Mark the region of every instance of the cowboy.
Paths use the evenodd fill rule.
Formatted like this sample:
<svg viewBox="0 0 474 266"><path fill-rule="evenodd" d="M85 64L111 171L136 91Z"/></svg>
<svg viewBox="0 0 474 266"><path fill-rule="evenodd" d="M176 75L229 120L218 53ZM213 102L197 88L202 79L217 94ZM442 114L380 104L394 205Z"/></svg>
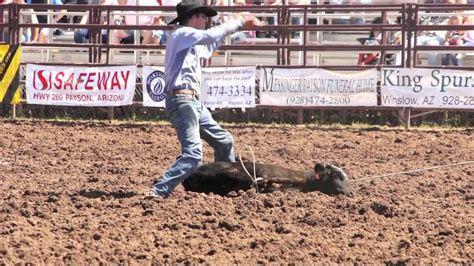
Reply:
<svg viewBox="0 0 474 266"><path fill-rule="evenodd" d="M217 15L216 10L196 0L184 0L176 6L178 16L168 24L176 24L174 31L170 36L166 47L165 70L166 112L171 123L176 129L178 139L181 145L181 154L174 163L153 186L152 190L148 192L148 196L156 198L166 198L171 194L175 187L192 174L201 162L203 156L201 139L205 140L214 150L215 161L235 162L233 136L221 127L213 118L210 112L199 101L201 74L200 58L208 59L216 49L225 36L243 27L253 27L260 26L260 22L254 18L244 18L239 15L233 17L224 23L206 30L209 18Z"/></svg>

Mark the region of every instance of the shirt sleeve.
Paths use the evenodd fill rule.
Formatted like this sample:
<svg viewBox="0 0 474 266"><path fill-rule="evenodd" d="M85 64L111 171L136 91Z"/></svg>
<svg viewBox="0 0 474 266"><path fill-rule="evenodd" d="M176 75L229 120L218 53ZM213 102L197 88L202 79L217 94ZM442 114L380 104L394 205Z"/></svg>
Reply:
<svg viewBox="0 0 474 266"><path fill-rule="evenodd" d="M177 43L179 46L178 50L182 50L191 47L195 45L203 45L207 46L212 49L217 48L218 44L227 34L237 30L244 24L244 19L232 19L222 24L214 27L207 30L199 30L189 27L183 27L181 32L179 34Z"/></svg>
<svg viewBox="0 0 474 266"><path fill-rule="evenodd" d="M205 59L210 59L214 51L218 48L220 43L216 42L215 43L207 45L199 45L199 57Z"/></svg>

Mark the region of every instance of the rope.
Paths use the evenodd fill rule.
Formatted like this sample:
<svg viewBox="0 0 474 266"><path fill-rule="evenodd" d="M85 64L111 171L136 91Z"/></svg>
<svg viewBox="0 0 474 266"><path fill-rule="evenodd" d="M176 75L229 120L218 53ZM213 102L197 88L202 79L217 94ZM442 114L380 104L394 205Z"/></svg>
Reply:
<svg viewBox="0 0 474 266"><path fill-rule="evenodd" d="M16 146L14 140L12 140L9 148L11 148L12 149L14 153L14 157L13 162L9 161L0 161L0 164L3 165L10 165L15 166L16 163L18 158L18 154L22 145L23 140L24 142L25 137L26 136L22 135L17 145Z"/></svg>
<svg viewBox="0 0 474 266"><path fill-rule="evenodd" d="M350 181L353 182L364 181L369 180L394 176L399 175L414 173L431 170L443 168L447 167L451 167L455 166L473 164L474 162L474 161L463 161L465 162L454 163L452 164L442 165L430 167L405 171L393 173L383 175L375 176L364 178L352 180Z"/></svg>
<svg viewBox="0 0 474 266"><path fill-rule="evenodd" d="M253 177L246 168L242 160L241 152L239 152L239 160L243 168L252 181L256 189L256 193L259 193L258 184L257 182L263 180L263 178L257 178L256 175L256 162L254 153L252 149L249 145L245 144L245 145L250 151L252 155L253 163Z"/></svg>

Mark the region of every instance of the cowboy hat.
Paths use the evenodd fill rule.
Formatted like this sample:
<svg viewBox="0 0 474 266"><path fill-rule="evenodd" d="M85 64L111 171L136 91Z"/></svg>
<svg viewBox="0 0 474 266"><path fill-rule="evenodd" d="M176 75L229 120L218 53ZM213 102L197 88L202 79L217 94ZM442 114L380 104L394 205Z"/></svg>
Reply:
<svg viewBox="0 0 474 266"><path fill-rule="evenodd" d="M178 22L183 22L186 18L190 17L195 14L202 13L206 15L206 17L212 17L216 15L217 15L217 11L214 9L208 6L202 4L200 0L183 0L183 1L176 5L176 9L178 16L170 22L169 21L168 25L175 24Z"/></svg>

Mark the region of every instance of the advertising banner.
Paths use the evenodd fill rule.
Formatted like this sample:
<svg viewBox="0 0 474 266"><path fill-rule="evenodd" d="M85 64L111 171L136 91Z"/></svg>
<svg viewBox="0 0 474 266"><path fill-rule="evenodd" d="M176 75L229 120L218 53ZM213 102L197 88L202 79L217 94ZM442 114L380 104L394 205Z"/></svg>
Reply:
<svg viewBox="0 0 474 266"><path fill-rule="evenodd" d="M28 104L54 105L77 106L120 106L132 104L136 85L136 65L129 66L83 67L49 66L32 64L28 64L26 70L26 96Z"/></svg>
<svg viewBox="0 0 474 266"><path fill-rule="evenodd" d="M212 108L248 108L255 107L255 85L256 67L220 67L218 68L206 68L202 70L201 95L201 101L204 106Z"/></svg>
<svg viewBox="0 0 474 266"><path fill-rule="evenodd" d="M316 68L302 68L298 69L282 68L262 68L260 75L260 104L274 106L377 106L377 73L376 69L372 69L353 73L342 73Z"/></svg>
<svg viewBox="0 0 474 266"><path fill-rule="evenodd" d="M386 68L381 69L381 106L402 107L431 108L464 109L474 109L474 71L438 69L426 69L418 68L414 69Z"/></svg>
<svg viewBox="0 0 474 266"><path fill-rule="evenodd" d="M166 96L165 89L165 79L164 67L150 66L144 66L142 69L142 78L143 100L143 106L154 107L165 107L165 100Z"/></svg>

